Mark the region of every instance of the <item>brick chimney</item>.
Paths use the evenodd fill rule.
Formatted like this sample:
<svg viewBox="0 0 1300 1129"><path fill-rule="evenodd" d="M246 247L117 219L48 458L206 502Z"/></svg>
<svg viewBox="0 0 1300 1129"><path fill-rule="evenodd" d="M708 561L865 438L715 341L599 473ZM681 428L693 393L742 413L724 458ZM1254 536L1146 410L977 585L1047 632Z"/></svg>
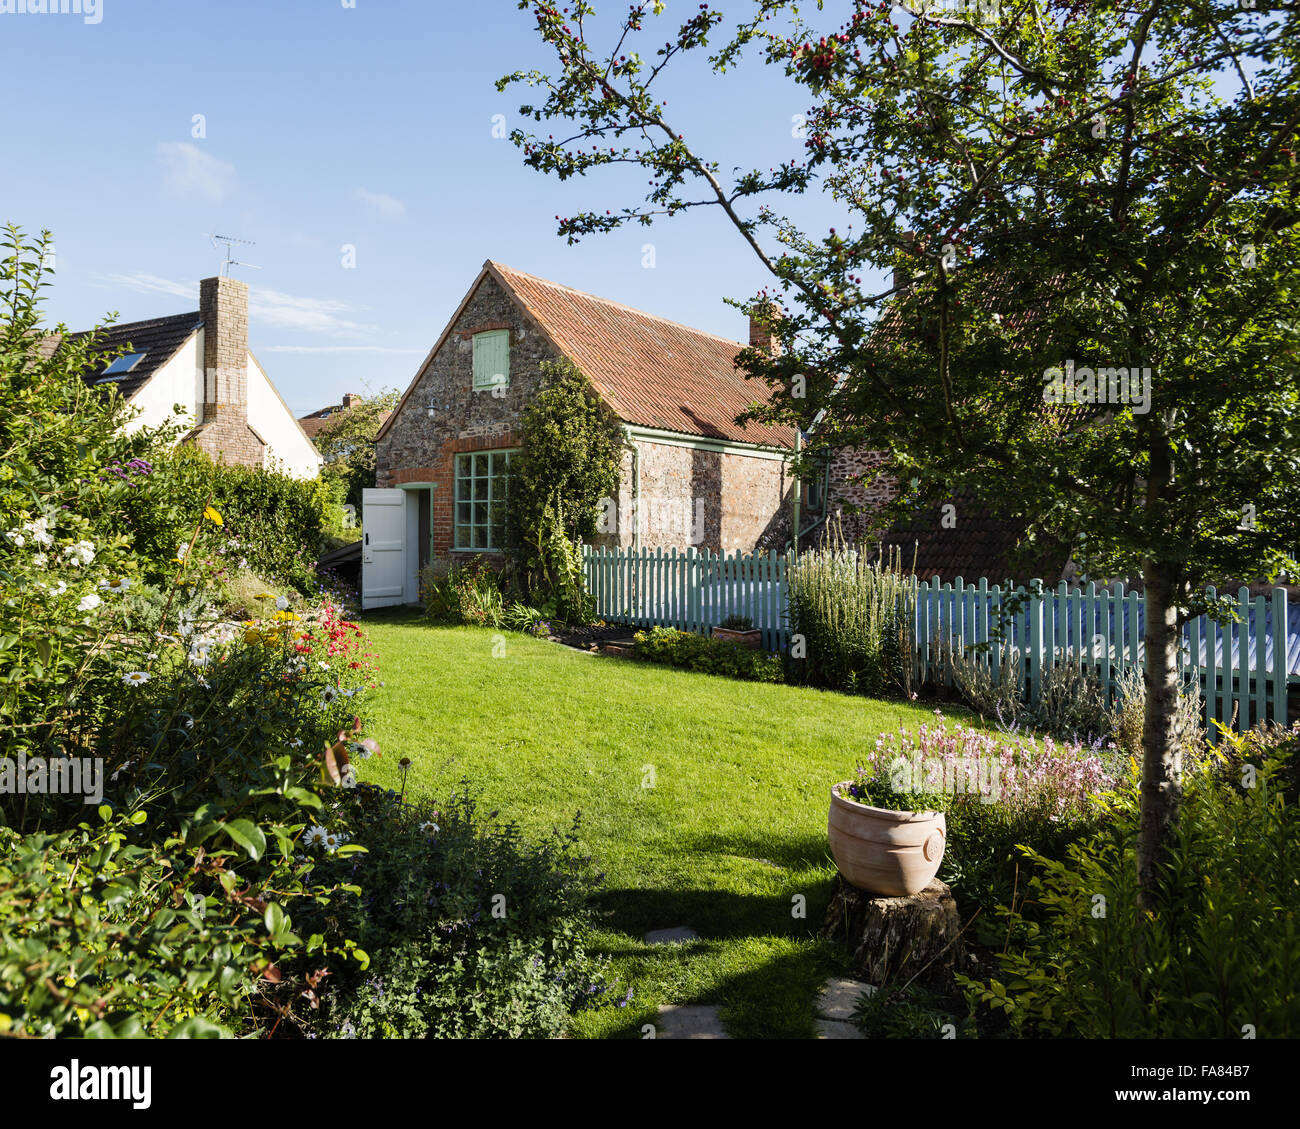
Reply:
<svg viewBox="0 0 1300 1129"><path fill-rule="evenodd" d="M345 393L342 399L342 407L345 409L350 409L356 404L360 403L362 399L360 395L352 393Z"/></svg>
<svg viewBox="0 0 1300 1129"><path fill-rule="evenodd" d="M248 362L248 288L245 282L226 277L214 277L200 281L200 315L203 323L204 383L202 411L197 444L214 458L227 463L260 466L264 463L265 445L249 425L247 368Z"/></svg>
<svg viewBox="0 0 1300 1129"><path fill-rule="evenodd" d="M768 323L768 319L781 316L781 308L776 304L769 301L757 307L749 316L749 346L777 356L781 350L780 342Z"/></svg>

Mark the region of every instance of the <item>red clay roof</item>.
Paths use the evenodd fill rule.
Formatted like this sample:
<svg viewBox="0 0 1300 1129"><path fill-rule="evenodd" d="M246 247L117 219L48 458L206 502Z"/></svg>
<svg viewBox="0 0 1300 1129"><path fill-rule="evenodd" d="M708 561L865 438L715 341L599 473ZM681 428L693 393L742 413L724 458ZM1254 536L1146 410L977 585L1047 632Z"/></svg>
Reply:
<svg viewBox="0 0 1300 1129"><path fill-rule="evenodd" d="M487 268L577 366L621 419L634 425L726 441L793 447L794 430L750 424L743 428L734 421L753 401L767 402L769 388L760 381L746 379L733 362L744 345L694 329L489 261Z"/></svg>

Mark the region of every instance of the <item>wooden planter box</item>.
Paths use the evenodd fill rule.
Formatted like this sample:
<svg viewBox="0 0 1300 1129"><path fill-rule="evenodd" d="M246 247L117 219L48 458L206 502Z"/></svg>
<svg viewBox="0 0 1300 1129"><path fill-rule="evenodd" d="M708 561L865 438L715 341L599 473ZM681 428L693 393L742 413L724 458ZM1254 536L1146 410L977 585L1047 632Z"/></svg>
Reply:
<svg viewBox="0 0 1300 1129"><path fill-rule="evenodd" d="M714 626L712 630L712 637L739 644L748 648L756 650L761 648L762 630L757 628L742 630L737 630Z"/></svg>

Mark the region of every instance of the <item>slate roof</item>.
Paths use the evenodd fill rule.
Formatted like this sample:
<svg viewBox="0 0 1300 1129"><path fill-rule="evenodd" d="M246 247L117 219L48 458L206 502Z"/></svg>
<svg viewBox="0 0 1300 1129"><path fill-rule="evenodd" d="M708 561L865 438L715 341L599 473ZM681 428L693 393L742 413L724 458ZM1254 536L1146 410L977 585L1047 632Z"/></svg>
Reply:
<svg viewBox="0 0 1300 1129"><path fill-rule="evenodd" d="M132 370L116 383L124 399L129 399L148 382L154 373L171 359L203 323L198 310L161 318L109 326L101 332L97 350L103 352L120 349L123 354L138 353L145 354ZM106 360L82 372L83 378L92 387L110 362ZM85 333L68 334L69 341L85 337Z"/></svg>
<svg viewBox="0 0 1300 1129"><path fill-rule="evenodd" d="M489 260L470 292L471 296L485 277L492 277L563 354L574 362L621 421L630 424L714 440L793 448L793 429L752 424L742 428L734 420L754 402L766 403L769 388L761 381L749 380L735 366L735 357L745 345L555 283ZM447 338L445 332L430 358Z"/></svg>

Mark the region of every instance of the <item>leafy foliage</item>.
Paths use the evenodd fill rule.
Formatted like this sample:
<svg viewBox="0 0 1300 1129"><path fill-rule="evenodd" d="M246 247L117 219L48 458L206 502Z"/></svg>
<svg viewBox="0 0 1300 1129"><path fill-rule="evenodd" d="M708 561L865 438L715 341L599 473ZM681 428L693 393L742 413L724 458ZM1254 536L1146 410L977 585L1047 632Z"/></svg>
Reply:
<svg viewBox="0 0 1300 1129"><path fill-rule="evenodd" d="M465 781L439 810L426 801L402 805L394 795L361 785L331 817L331 826L340 828L369 853L354 860L325 861L323 870L358 881L367 895L342 907L344 925L374 957L367 971L354 970L336 980L313 1027L336 1037L461 1038L469 1037L544 1038L559 1035L573 1010L605 1000L604 969L585 952L585 936L593 918L588 899L601 880L578 853L577 824L538 843L526 842L517 826L480 813L478 799Z"/></svg>
<svg viewBox="0 0 1300 1129"><path fill-rule="evenodd" d="M910 691L913 655L911 623L915 599L915 580L904 574L898 560L868 562L857 550L846 546L833 530L829 546L801 554L789 570L787 584L792 645L787 669L793 682L873 695Z"/></svg>
<svg viewBox="0 0 1300 1129"><path fill-rule="evenodd" d="M336 489L343 503L353 505L361 512L363 489L376 486L375 440L379 429L389 414L396 408L400 394L390 389L364 399L354 401L351 406L331 414L316 435L315 442L324 460L321 478Z"/></svg>
<svg viewBox="0 0 1300 1129"><path fill-rule="evenodd" d="M564 622L586 622L591 616L591 603L586 594L580 551L581 540L596 535L603 500L617 496L623 440L618 421L591 389L584 375L568 359L542 364L543 384L525 408L520 423L522 450L511 460L506 508L507 583L523 602L539 608L546 617Z"/></svg>
<svg viewBox="0 0 1300 1129"><path fill-rule="evenodd" d="M1016 902L1002 907L1008 941L999 976L986 982L964 981L972 999L1006 1015L1017 1033L1110 1038L1189 1038L1294 1037L1300 1030L1300 1002L1289 987L1300 959L1300 873L1296 810L1283 793L1296 742L1294 738L1250 753L1242 739L1229 740L1230 752L1198 761L1188 775L1183 812L1152 903L1140 906L1133 855L1139 812L1136 774L1115 794L1106 824L1058 859L1027 849L1039 872L1029 884L1027 898L1035 912Z"/></svg>
<svg viewBox="0 0 1300 1129"><path fill-rule="evenodd" d="M783 682L784 678L780 657L751 649L733 642L669 628L654 627L648 632L637 632L634 637L633 657L641 661L662 663L694 671L759 682Z"/></svg>

